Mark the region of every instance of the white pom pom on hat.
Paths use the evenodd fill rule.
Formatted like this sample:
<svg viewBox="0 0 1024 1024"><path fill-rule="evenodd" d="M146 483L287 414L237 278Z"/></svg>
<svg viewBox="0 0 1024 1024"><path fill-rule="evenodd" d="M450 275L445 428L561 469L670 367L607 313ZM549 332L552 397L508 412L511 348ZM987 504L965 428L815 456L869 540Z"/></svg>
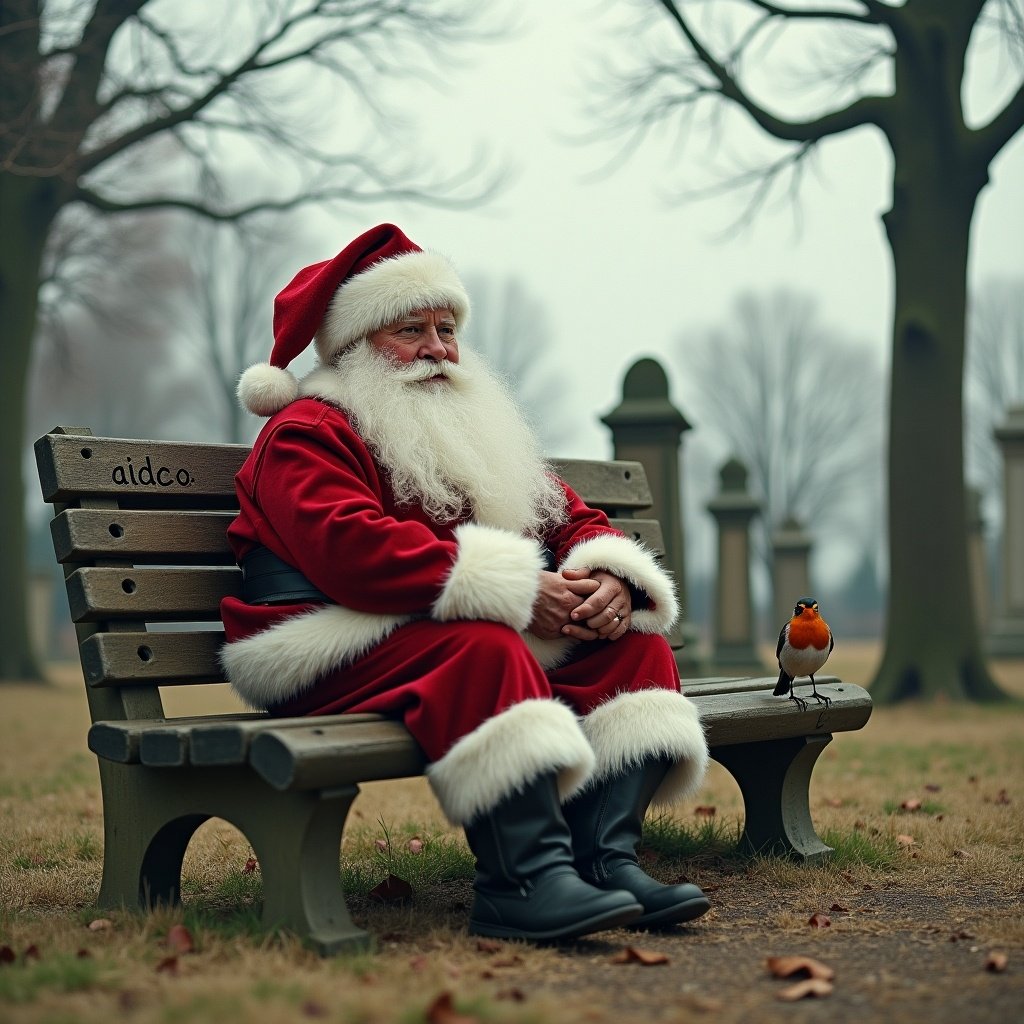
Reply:
<svg viewBox="0 0 1024 1024"><path fill-rule="evenodd" d="M249 367L240 378L236 393L243 407L255 414L269 418L298 397L298 381L286 367L315 339L319 357L325 365L353 342L419 308L451 308L459 330L465 327L469 317L469 298L451 263L443 256L423 250L393 224L381 224L360 235L333 259L302 269L274 299L274 343L270 361Z"/></svg>
<svg viewBox="0 0 1024 1024"><path fill-rule="evenodd" d="M245 370L238 381L237 396L243 407L256 415L268 417L273 415L295 400L298 395L298 381L290 371L274 366L269 363L258 363Z"/></svg>

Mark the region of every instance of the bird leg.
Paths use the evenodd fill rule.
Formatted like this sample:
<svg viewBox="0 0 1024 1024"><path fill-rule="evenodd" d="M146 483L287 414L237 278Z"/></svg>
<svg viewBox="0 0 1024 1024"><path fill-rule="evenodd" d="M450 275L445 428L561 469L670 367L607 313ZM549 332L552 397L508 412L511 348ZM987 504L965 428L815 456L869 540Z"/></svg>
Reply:
<svg viewBox="0 0 1024 1024"><path fill-rule="evenodd" d="M832 702L828 696L821 694L817 694L815 681L812 674L810 678L812 685L812 697L820 703L824 703L827 709L829 708Z"/></svg>
<svg viewBox="0 0 1024 1024"><path fill-rule="evenodd" d="M795 686L791 684L789 699L795 701L801 711L806 711L808 706L807 701L803 698L797 696L795 692Z"/></svg>

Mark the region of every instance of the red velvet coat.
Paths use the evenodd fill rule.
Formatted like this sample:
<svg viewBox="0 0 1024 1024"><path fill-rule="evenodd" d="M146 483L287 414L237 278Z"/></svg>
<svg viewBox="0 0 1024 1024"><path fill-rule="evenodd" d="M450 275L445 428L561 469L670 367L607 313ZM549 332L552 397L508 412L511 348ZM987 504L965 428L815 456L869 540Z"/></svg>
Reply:
<svg viewBox="0 0 1024 1024"><path fill-rule="evenodd" d="M342 411L318 399L296 400L268 421L235 481L241 510L227 534L238 559L260 544L303 573L333 603L257 606L229 597L221 605L228 642L222 658L233 687L252 707L268 707L308 690L318 678L364 654L404 623L420 618L448 621L471 619L501 622L523 632L530 620L542 567L602 569L613 572L647 595L646 605L635 608L631 627L642 632L666 632L678 611L671 582L649 552L610 526L603 512L591 509L566 484L567 520L539 542L484 523L469 521L438 525L417 506L397 506L386 475ZM542 641L524 634L542 665L556 664L574 644L571 640Z"/></svg>

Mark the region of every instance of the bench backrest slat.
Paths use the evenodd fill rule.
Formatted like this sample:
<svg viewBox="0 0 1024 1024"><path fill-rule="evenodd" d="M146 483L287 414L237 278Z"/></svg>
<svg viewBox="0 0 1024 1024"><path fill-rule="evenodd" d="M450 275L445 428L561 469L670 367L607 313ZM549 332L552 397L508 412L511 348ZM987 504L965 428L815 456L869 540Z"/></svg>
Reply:
<svg viewBox="0 0 1024 1024"><path fill-rule="evenodd" d="M234 512L223 510L196 511L178 510L171 511L67 508L51 521L51 531L57 562L88 562L98 559L111 559L146 565L234 565L234 557L226 537L226 529L234 517ZM614 526L659 553L664 552L660 521L653 519L613 517L609 520Z"/></svg>
<svg viewBox="0 0 1024 1024"><path fill-rule="evenodd" d="M66 580L72 619L77 622L129 619L137 621L182 621L219 619L220 600L225 595L240 596L242 575L237 568L137 568L83 567L74 571Z"/></svg>
<svg viewBox="0 0 1024 1024"><path fill-rule="evenodd" d="M85 428L57 428L36 442L37 463L44 497L56 507L51 529L57 560L65 566L69 604L76 627L93 720L162 716L159 687L224 682L219 660L223 630L199 628L201 623L219 623L219 603L224 596L239 594L241 578L225 535L237 507L233 478L250 450L245 446L92 437ZM642 517L653 501L642 465L635 461L553 460L554 469L591 505L605 510L615 526L659 555L665 550L659 521Z"/></svg>
<svg viewBox="0 0 1024 1024"><path fill-rule="evenodd" d="M172 511L108 510L69 508L51 520L51 533L58 562L81 562L99 558L127 559L133 562L160 563L165 557L168 564L235 564L225 532L236 514L232 511Z"/></svg>
<svg viewBox="0 0 1024 1024"><path fill-rule="evenodd" d="M224 678L219 661L219 652L224 640L223 629L165 632L95 633L82 643L80 653L86 683L91 687L155 685L182 685L223 682Z"/></svg>

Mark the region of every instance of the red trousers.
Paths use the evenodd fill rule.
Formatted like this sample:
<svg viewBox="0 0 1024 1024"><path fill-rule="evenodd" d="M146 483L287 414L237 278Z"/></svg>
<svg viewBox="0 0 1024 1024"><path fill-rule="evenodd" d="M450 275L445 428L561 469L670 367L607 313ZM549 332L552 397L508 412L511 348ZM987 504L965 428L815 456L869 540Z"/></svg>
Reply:
<svg viewBox="0 0 1024 1024"><path fill-rule="evenodd" d="M616 642L598 641L578 644L569 663L545 672L516 631L499 623L476 621L439 623L431 620L419 620L401 627L360 660L321 679L308 692L270 709L272 714L290 716L373 712L401 719L432 762L440 759L455 742L512 705L531 698L557 698L583 717L600 703L623 693L649 689L680 690L679 677L672 651L663 637L630 632Z"/></svg>

